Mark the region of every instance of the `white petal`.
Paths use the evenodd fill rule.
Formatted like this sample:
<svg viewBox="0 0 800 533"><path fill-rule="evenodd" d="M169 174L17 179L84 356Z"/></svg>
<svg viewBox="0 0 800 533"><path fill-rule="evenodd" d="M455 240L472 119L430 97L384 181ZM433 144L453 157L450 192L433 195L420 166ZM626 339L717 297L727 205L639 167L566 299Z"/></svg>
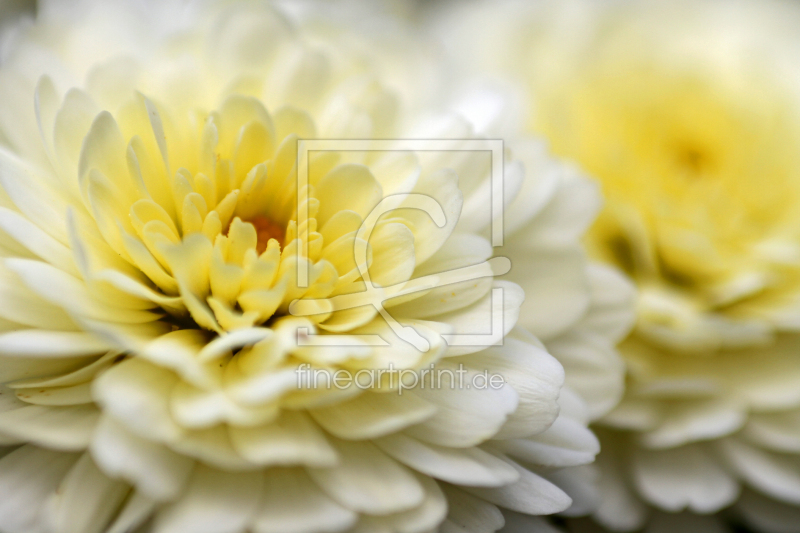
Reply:
<svg viewBox="0 0 800 533"><path fill-rule="evenodd" d="M167 500L173 498L179 494L192 470L194 463L191 459L173 452L163 445L144 439L133 434L112 417L106 414L101 418L93 436L90 448L93 458L107 475L122 478L130 482L144 495L153 500Z"/></svg>
<svg viewBox="0 0 800 533"><path fill-rule="evenodd" d="M252 470L256 465L240 455L234 447L230 438L228 426L224 425L218 425L211 428L196 430L184 430L178 439L169 443L170 447L179 453L193 457L203 463L228 471Z"/></svg>
<svg viewBox="0 0 800 533"><path fill-rule="evenodd" d="M561 416L546 431L537 435L523 439L516 439L497 441L494 446L510 456L527 463L544 466L557 467L572 466L591 463L600 450L599 442L590 429L581 423Z"/></svg>
<svg viewBox="0 0 800 533"><path fill-rule="evenodd" d="M406 427L423 421L434 415L437 410L434 406L410 392L400 394L393 392L377 393L365 392L350 400L330 406L311 410L310 414L325 430L340 438L350 440L362 440L371 439L399 431Z"/></svg>
<svg viewBox="0 0 800 533"><path fill-rule="evenodd" d="M363 517L359 525L364 532L381 531L385 529L387 532L408 533L419 533L433 531L444 519L448 510L446 498L436 482L427 476L415 475L418 481L425 491L425 496L422 503L413 509L400 513L377 517ZM370 519L368 527L365 518Z"/></svg>
<svg viewBox="0 0 800 533"><path fill-rule="evenodd" d="M406 434L426 442L443 446L460 447L468 447L477 445L496 435L509 415L514 412L518 404L518 396L512 387L507 384L498 389L492 388L480 389L473 387L471 383L480 383L480 378L474 378L481 373L469 368L460 368L452 363L441 363L436 367L442 379L435 389L418 387L413 390L414 394L435 405L438 410L434 416L422 423L405 430Z"/></svg>
<svg viewBox="0 0 800 533"><path fill-rule="evenodd" d="M112 307L101 303L91 296L87 288L82 281L48 264L38 261L11 258L6 260L6 266L19 275L27 286L41 297L77 316L84 317L91 319L117 321L125 323L140 323L149 322L157 319L158 315L149 311Z"/></svg>
<svg viewBox="0 0 800 533"><path fill-rule="evenodd" d="M55 407L35 405L31 405L0 413L0 432L7 435L40 445L60 450L73 451L85 449L88 444L100 413L94 405L83 405L63 407Z"/></svg>
<svg viewBox="0 0 800 533"><path fill-rule="evenodd" d="M668 405L663 414L663 419L659 426L653 430L642 434L641 439L645 446L652 448L668 448L695 441L712 439L731 434L741 428L746 420L746 413L743 407L729 400L720 399L689 401Z"/></svg>
<svg viewBox="0 0 800 533"><path fill-rule="evenodd" d="M624 391L625 363L609 341L595 333L574 328L567 333L547 342L547 348L564 366L566 373L566 384L579 393L586 402L591 419L595 419L605 414L617 405Z"/></svg>
<svg viewBox="0 0 800 533"><path fill-rule="evenodd" d="M442 488L448 500L449 510L447 520L441 528L442 533L493 533L500 529L504 523L503 515L497 507L483 499L471 495L453 486L445 485Z"/></svg>
<svg viewBox="0 0 800 533"><path fill-rule="evenodd" d="M274 468L267 471L263 497L252 525L253 533L335 533L348 529L356 522L358 515L334 502L319 489L304 470Z"/></svg>
<svg viewBox="0 0 800 533"><path fill-rule="evenodd" d="M687 508L700 513L714 512L734 501L739 492L739 484L728 472L717 464L712 455L699 445L692 444L668 450L649 450L639 449L634 456L634 479L637 487L644 498L659 507L674 512Z"/></svg>
<svg viewBox="0 0 800 533"><path fill-rule="evenodd" d="M0 459L0 523L5 531L12 533L28 533L40 531L37 525L40 510L49 495L55 491L63 478L78 459L80 455L45 450L26 444Z"/></svg>
<svg viewBox="0 0 800 533"><path fill-rule="evenodd" d="M261 497L264 483L263 472L227 472L198 465L189 481L187 492L177 501L160 510L156 516L153 529L154 533L238 533L245 530L255 514Z"/></svg>
<svg viewBox="0 0 800 533"><path fill-rule="evenodd" d="M751 446L736 438L731 437L718 441L718 447L726 461L744 481L760 491L785 502L797 505L800 501L800 458L793 454L780 454L761 450Z"/></svg>
<svg viewBox="0 0 800 533"><path fill-rule="evenodd" d="M111 346L101 339L91 333L37 330L23 330L0 334L0 355L22 357L44 358L79 357L87 357L95 355L100 355L110 350Z"/></svg>
<svg viewBox="0 0 800 533"><path fill-rule="evenodd" d="M3 264L0 268L0 294L5 304L0 309L0 316L4 319L28 326L48 330L73 330L77 329L75 322L69 317L65 311L49 302L25 286L20 278Z"/></svg>
<svg viewBox="0 0 800 533"><path fill-rule="evenodd" d="M177 382L177 377L171 372L156 366L138 357L134 357L123 361L113 366L94 381L93 396L100 405L129 429L142 437L164 441L176 439L182 432L171 416L169 406L169 398L172 390Z"/></svg>
<svg viewBox="0 0 800 533"><path fill-rule="evenodd" d="M38 227L46 231L57 240L63 244L68 244L66 229L66 216L67 202L60 194L47 186L43 180L15 155L9 152L7 148L0 148L0 184L4 190L23 214Z"/></svg>
<svg viewBox="0 0 800 533"><path fill-rule="evenodd" d="M70 249L49 235L25 217L5 207L0 207L0 229L6 233L39 257L49 263L56 265L74 275L78 275Z"/></svg>
<svg viewBox="0 0 800 533"><path fill-rule="evenodd" d="M595 464L600 471L600 504L594 515L596 521L609 529L620 531L628 531L637 530L644 526L648 513L648 507L639 498L636 494L636 490L629 482L629 474L630 450L625 440L616 438L616 434L609 432L603 432L601 440L604 452L599 455Z"/></svg>
<svg viewBox="0 0 800 533"><path fill-rule="evenodd" d="M495 280L492 285L492 291L473 304L455 311L436 316L430 319L447 324L453 328L453 333L443 335L448 343L447 356L463 355L476 352L486 347L494 345L513 328L517 321L525 296L524 291L514 283ZM485 341L479 337L465 345L461 344L454 335L481 335ZM498 330L494 328L498 318L501 322ZM501 294L495 295L496 290Z"/></svg>
<svg viewBox="0 0 800 533"><path fill-rule="evenodd" d="M558 414L557 398L564 381L564 370L559 362L543 349L533 343L517 338L506 337L502 346L494 346L482 351L459 359L471 368L501 376L505 383L511 386L519 397L517 409L512 413L496 437L500 439L523 437L542 432L552 424Z"/></svg>
<svg viewBox="0 0 800 533"><path fill-rule="evenodd" d="M390 456L421 473L458 485L485 486L499 486L512 483L520 478L516 469L500 458L479 448L451 448L427 444L405 435L399 434L380 438L373 442Z"/></svg>
<svg viewBox="0 0 800 533"><path fill-rule="evenodd" d="M426 195L437 201L444 211L445 220L443 227L437 227L428 214L418 209L399 209L392 212L394 216L400 216L410 221L415 230L415 240L416 264L421 265L436 252L449 237L453 231L458 221L463 203L462 193L458 185L458 176L450 169L444 169L431 175L424 176L418 180L413 193Z"/></svg>
<svg viewBox="0 0 800 533"><path fill-rule="evenodd" d="M608 266L591 263L587 270L591 294L591 301L589 311L582 320L579 327L587 328L599 334L604 338L616 343L623 339L629 332L635 320L635 303L636 291L631 281L618 271Z"/></svg>
<svg viewBox="0 0 800 533"><path fill-rule="evenodd" d="M528 242L559 246L571 242L577 242L589 226L595 219L602 205L602 200L598 183L574 173L571 168L566 167L562 168L565 172L553 196L548 203L528 224L520 233L524 235Z"/></svg>
<svg viewBox="0 0 800 533"><path fill-rule="evenodd" d="M589 310L590 300L590 288L587 274L585 253L579 245L547 249L543 248L528 249L513 238L506 243L504 251L511 261L511 270L506 278L519 284L525 293L525 300L520 311L520 325L545 342L571 328Z"/></svg>
<svg viewBox="0 0 800 533"><path fill-rule="evenodd" d="M573 517L586 515L597 509L600 501L600 492L601 488L598 484L599 471L592 465L583 465L543 472L543 476L564 491L572 499L572 504L569 508L562 512L563 516Z"/></svg>
<svg viewBox="0 0 800 533"><path fill-rule="evenodd" d="M328 443L324 435L305 412L283 411L275 421L267 425L254 427L229 427L230 438L233 446L240 455L253 463L267 465L290 465L331 466L336 463L336 453Z"/></svg>
<svg viewBox="0 0 800 533"><path fill-rule="evenodd" d="M385 514L408 510L420 504L425 496L423 490L411 472L368 442L346 442L337 440L333 442L340 458L340 464L331 468L312 468L306 469L313 480L332 498L347 508L356 511L372 514Z"/></svg>
<svg viewBox="0 0 800 533"><path fill-rule="evenodd" d="M44 388L17 388L16 393L19 398L23 399L26 403L44 406L61 406L63 407L75 405L89 404L93 402L91 391L91 383L87 383L66 387Z"/></svg>
<svg viewBox="0 0 800 533"><path fill-rule="evenodd" d="M572 502L569 496L555 485L538 475L514 463L510 463L516 468L520 475L520 480L512 484L497 488L487 488L465 487L464 490L499 506L510 510L528 514L539 515L550 514L563 511L569 507Z"/></svg>
<svg viewBox="0 0 800 533"><path fill-rule="evenodd" d="M56 492L47 502L45 519L50 523L54 531L60 533L102 533L130 490L126 484L111 479L104 475L92 461L90 456L87 452L78 461L62 481Z"/></svg>

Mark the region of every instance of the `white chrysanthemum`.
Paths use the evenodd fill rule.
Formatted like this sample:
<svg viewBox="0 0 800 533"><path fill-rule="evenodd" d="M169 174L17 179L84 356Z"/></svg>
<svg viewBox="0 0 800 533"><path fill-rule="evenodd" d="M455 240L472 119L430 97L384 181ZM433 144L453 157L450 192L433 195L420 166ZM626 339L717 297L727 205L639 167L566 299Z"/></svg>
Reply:
<svg viewBox="0 0 800 533"><path fill-rule="evenodd" d="M569 399L571 410L564 409L550 432L560 431L562 438L584 439L581 454L562 455L560 462L554 462L550 478L570 494L573 504L563 515L580 516L594 511L600 499L594 465L586 466L590 450L596 453L600 445L579 429L608 413L620 400L624 387L624 365L614 346L630 332L634 317L634 294L630 283L614 269L588 260L580 240L599 212L602 202L597 186L570 165L552 158L542 140L522 138L508 143L514 154L526 166L527 178L506 214L504 252L512 261L512 271L506 276L524 288L526 296L520 310L519 324L534 334L563 365L566 372L566 382L561 399ZM464 80L454 107L470 120L481 133L493 136L518 129L514 124L513 97L502 84L470 77L467 71L458 73Z"/></svg>
<svg viewBox="0 0 800 533"><path fill-rule="evenodd" d="M607 479L599 520L616 529L638 528L646 519L649 505L670 512L712 513L737 502L736 509L762 531L798 531L800 495L800 370L798 316L800 161L800 43L795 36L800 10L788 2L583 2L485 5L462 12L451 36L465 59L516 83L527 105L528 129L546 134L558 154L574 158L601 182L609 205L587 240L596 255L626 270L639 287L637 333L620 347L629 367L625 400L603 422L611 428L600 435L604 451L598 460ZM705 532L709 520L700 516L694 529ZM674 517L682 524L695 520L689 513Z"/></svg>
<svg viewBox="0 0 800 533"><path fill-rule="evenodd" d="M492 246L481 234L489 224L490 160L486 152L311 152L308 187L297 190L297 139L475 138L469 122L452 116L423 122L404 102L421 105L427 98L411 98L414 68L401 76L380 58L425 53L422 44L389 36L373 48L346 32L310 24L299 29L263 3L98 2L42 2L35 25L18 33L0 72L0 295L0 439L0 530L8 533L61 532L255 533L493 531L535 515L564 511L581 489L581 478L559 475L559 468L591 461L598 448L581 401L567 391L557 402L564 370L535 338L514 327L524 295L517 284L492 280ZM417 386L403 391L379 378L368 388L311 386L310 371L462 370L468 381L484 371L504 377L498 388ZM401 339L372 305L335 310L328 298L364 292L363 270L367 269L392 318L421 335L430 349L421 352ZM546 187L520 216L539 229L544 250L571 207ZM437 201L444 213L439 221L403 202L376 223L367 244L359 230L374 206L399 193L421 193ZM446 334L486 334L493 314L503 318L502 346L447 346ZM416 279L471 265L480 278L414 292ZM587 285L553 286L542 299L604 300ZM522 184L522 164L506 160L505 189L509 200ZM313 313L292 317L289 304L298 299L313 300ZM388 345L372 347L355 335L379 335ZM308 287L298 283L298 265L308 272ZM503 288L503 300L492 300L493 288ZM554 337L568 329L566 322L548 333Z"/></svg>

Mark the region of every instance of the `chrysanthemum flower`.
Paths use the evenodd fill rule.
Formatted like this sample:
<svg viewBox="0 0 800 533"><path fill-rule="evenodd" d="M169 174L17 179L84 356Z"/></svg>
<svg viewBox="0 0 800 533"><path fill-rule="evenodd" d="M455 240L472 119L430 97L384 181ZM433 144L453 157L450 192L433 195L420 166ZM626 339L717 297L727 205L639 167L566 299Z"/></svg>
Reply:
<svg viewBox="0 0 800 533"><path fill-rule="evenodd" d="M585 2L490 5L463 15L461 27L452 34L463 56L497 75L514 79L528 104L528 129L546 134L556 153L573 158L599 179L609 204L587 240L595 255L629 272L639 290L636 334L620 347L628 365L627 393L621 405L604 419L602 464L606 483L599 520L615 529L636 529L646 520L649 505L670 512L712 513L737 502L737 510L761 530L798 531L800 495L800 355L798 351L800 246L800 66L796 33L800 12L795 5L771 2L686 2L674 3L625 2L601 3ZM685 529L689 514L671 518L659 517L670 530ZM699 517L695 529L702 532L709 522Z"/></svg>
<svg viewBox="0 0 800 533"><path fill-rule="evenodd" d="M298 29L265 3L194 4L89 1L42 3L35 24L18 33L0 70L0 294L0 439L0 530L10 533L63 532L253 533L495 531L504 525L504 512L514 524L568 508L579 487L558 469L591 461L598 448L581 401L568 392L558 398L564 370L536 338L515 327L524 292L516 284L492 279L492 245L482 234L492 219L487 203L492 165L485 152L327 151L308 155L308 186L298 187L298 139L475 138L469 122L452 116L422 121L426 95L412 98L415 68L381 60L424 55L424 46L385 27L382 42L361 41L349 32L309 24ZM368 385L330 386L314 379L390 370L463 372L465 382L406 387L379 377ZM545 191L534 196L523 220L535 219L543 246L565 221L557 215L570 208ZM501 318L503 344L447 345L451 334L487 334L494 316ZM364 292L370 282L385 306L334 307L334 303ZM523 165L506 158L505 188L508 201L522 185ZM542 298L595 298L584 284L552 287ZM436 284L438 274L473 265L474 279L448 285ZM427 196L441 209L437 217L420 210L405 193ZM503 377L497 387L470 387L483 372ZM394 208L377 220L368 218L376 204ZM411 330L420 343L405 342Z"/></svg>

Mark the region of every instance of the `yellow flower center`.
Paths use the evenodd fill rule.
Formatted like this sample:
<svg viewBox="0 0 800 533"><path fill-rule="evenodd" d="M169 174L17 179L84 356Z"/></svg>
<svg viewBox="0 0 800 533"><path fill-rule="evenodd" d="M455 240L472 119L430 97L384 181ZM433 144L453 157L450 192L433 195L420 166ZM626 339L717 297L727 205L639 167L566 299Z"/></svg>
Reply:
<svg viewBox="0 0 800 533"><path fill-rule="evenodd" d="M800 111L773 82L755 77L727 79L664 64L621 61L617 64L602 61L574 81L572 86L541 106L537 127L549 136L557 153L575 159L590 173L600 179L609 206L592 232L591 243L600 255L622 267L641 281L658 279L683 288L707 285L713 294L716 287L730 282L744 272L771 270L780 260L765 243L778 243L779 247L795 246L800 220L794 207L800 199Z"/></svg>

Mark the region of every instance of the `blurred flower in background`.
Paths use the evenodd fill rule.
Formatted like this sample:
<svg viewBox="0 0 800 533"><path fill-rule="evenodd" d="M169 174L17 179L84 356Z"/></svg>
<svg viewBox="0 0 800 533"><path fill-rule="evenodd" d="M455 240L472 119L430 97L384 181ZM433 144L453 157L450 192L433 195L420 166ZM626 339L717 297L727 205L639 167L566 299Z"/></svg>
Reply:
<svg viewBox="0 0 800 533"><path fill-rule="evenodd" d="M464 72L510 86L528 130L546 135L556 154L573 159L600 182L608 204L586 241L592 255L622 269L635 281L639 291L635 334L620 346L628 367L627 390L621 405L602 419L603 502L596 516L604 525L617 530L637 529L647 521L650 506L669 512L713 513L734 504L738 516L763 531L800 531L800 306L800 38L800 5L788 2L708 1L696 2L485 2L439 6L436 26ZM657 515L658 524L671 530L709 530L708 519L686 515Z"/></svg>
<svg viewBox="0 0 800 533"><path fill-rule="evenodd" d="M598 500L586 468L600 448L587 423L612 408L621 394L622 366L611 346L630 324L630 287L611 271L589 265L577 241L599 208L597 187L548 156L541 142L520 139L502 153L509 240L518 240L527 275L519 280L536 294L525 322L541 339L516 326L524 293L515 282L493 280L489 235L492 162L484 151L325 151L309 156L309 187L298 187L297 139L471 139L504 134L457 107L451 93L439 91L443 71L433 48L404 26L395 10L358 11L358 7L288 4L285 13L264 2L41 1L35 23L17 26L0 69L0 296L0 531L7 533L168 533L459 532L523 531L550 527L535 515L590 512ZM305 380L303 373L430 369L502 375L497 389L417 385L403 391L378 379L372 386L339 388ZM428 351L407 344L372 305L336 310L328 297L349 296L365 289L364 268L385 299L386 313L424 338ZM441 224L406 202L377 222L368 243L359 231L375 205L407 193L426 195L443 209ZM486 334L495 313L501 319L504 344L447 345L447 334ZM475 268L478 278L412 292L417 279L464 267ZM291 316L291 302L307 296L320 307L308 317ZM548 350L576 369L563 389L564 369ZM357 335L379 335L388 346L368 345ZM309 274L307 287L298 281L299 266ZM361 263L353 253L359 246L368 255ZM300 344L311 333L320 343Z"/></svg>

